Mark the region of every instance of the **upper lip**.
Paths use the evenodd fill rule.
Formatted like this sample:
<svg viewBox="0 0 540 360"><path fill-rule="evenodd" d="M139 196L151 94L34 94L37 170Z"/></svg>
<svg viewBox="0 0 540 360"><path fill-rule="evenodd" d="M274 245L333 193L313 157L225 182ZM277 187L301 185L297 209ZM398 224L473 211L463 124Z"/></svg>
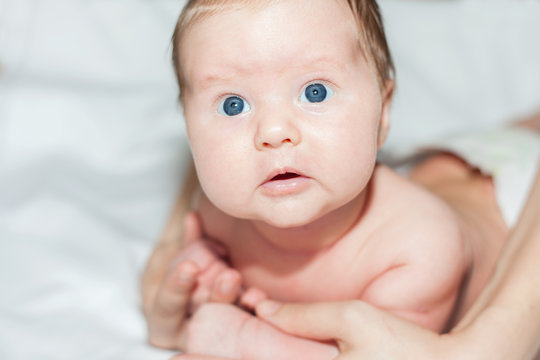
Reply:
<svg viewBox="0 0 540 360"><path fill-rule="evenodd" d="M276 177L280 175L290 174L299 176L306 177L306 175L299 171L293 168L287 167L283 167L285 168L274 169L264 181L263 183L266 183L273 180Z"/></svg>

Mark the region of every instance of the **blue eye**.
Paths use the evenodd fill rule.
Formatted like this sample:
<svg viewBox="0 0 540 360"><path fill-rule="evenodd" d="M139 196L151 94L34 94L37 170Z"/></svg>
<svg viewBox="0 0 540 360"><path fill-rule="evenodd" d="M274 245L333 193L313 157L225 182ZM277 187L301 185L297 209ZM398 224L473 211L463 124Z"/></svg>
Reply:
<svg viewBox="0 0 540 360"><path fill-rule="evenodd" d="M218 111L220 114L228 116L235 116L242 113L250 110L250 106L245 100L238 96L228 96L220 105Z"/></svg>
<svg viewBox="0 0 540 360"><path fill-rule="evenodd" d="M328 87L323 84L319 83L314 83L307 86L304 90L299 101L303 102L318 103L322 102L326 100L333 95L333 91Z"/></svg>

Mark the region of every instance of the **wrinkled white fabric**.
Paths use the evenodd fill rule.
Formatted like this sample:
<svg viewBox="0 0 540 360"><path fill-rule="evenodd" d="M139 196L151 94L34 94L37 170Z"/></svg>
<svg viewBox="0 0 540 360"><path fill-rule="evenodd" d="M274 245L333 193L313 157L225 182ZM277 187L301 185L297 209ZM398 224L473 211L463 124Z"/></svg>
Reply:
<svg viewBox="0 0 540 360"><path fill-rule="evenodd" d="M540 15L540 2L533 0L516 1L512 0L446 0L414 1L387 0L380 2L384 17L388 41L393 55L397 71L397 86L392 109L391 129L385 149L391 156L398 157L426 143L433 143L434 139L464 132L487 129L527 116L540 110L540 42L536 39L540 31L540 22L536 21Z"/></svg>
<svg viewBox="0 0 540 360"><path fill-rule="evenodd" d="M139 277L147 257L166 220L180 186L181 173L186 162L187 151L182 117L176 102L176 86L169 58L169 41L181 4L177 1L114 1L0 0L0 184L0 358L12 360L40 358L45 360L78 359L168 359L173 353L152 348L146 343L146 329L140 309Z"/></svg>
<svg viewBox="0 0 540 360"><path fill-rule="evenodd" d="M540 162L540 134L520 127L503 127L494 129L472 132L455 136L444 137L420 150L429 151L435 150L452 152L465 160L470 164L476 167L483 173L492 177L494 183L496 199L504 219L509 227L514 227L524 206L537 173Z"/></svg>

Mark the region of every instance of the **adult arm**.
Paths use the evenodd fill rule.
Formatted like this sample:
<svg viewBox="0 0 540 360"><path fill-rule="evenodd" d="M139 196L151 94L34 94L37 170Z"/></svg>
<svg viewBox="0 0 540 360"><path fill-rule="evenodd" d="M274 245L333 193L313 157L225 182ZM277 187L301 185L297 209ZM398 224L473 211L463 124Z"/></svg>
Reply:
<svg viewBox="0 0 540 360"><path fill-rule="evenodd" d="M195 173L193 162L190 166L184 185L170 217L167 225L153 251L147 263L141 279L141 292L143 303L143 309L146 317L155 311L165 310L170 305L169 299L161 299L160 295L163 295L161 290L167 283L167 275L171 275L171 265L182 249L182 239L185 225L184 218L187 214L190 207L191 195L198 184ZM187 229L189 232L193 229Z"/></svg>
<svg viewBox="0 0 540 360"><path fill-rule="evenodd" d="M496 267L494 275L475 304L454 330L454 334L469 333L487 348L493 348L493 344L499 344L497 358L532 359L540 347L540 276L540 215L540 169L528 200L519 220L510 237ZM487 342L489 337L483 335L484 332L492 338L490 346Z"/></svg>

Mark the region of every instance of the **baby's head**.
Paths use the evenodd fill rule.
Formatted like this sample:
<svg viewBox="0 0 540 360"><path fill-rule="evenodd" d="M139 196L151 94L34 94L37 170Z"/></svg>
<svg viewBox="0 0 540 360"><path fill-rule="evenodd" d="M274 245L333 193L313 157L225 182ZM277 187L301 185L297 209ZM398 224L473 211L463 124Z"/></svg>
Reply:
<svg viewBox="0 0 540 360"><path fill-rule="evenodd" d="M393 81L393 67L376 1L358 0L194 0L188 2L179 20L173 39L173 58L179 82L189 140L200 183L208 198L221 210L235 217L258 220L279 227L293 227L307 224L362 198L376 161L376 153L386 136Z"/></svg>

